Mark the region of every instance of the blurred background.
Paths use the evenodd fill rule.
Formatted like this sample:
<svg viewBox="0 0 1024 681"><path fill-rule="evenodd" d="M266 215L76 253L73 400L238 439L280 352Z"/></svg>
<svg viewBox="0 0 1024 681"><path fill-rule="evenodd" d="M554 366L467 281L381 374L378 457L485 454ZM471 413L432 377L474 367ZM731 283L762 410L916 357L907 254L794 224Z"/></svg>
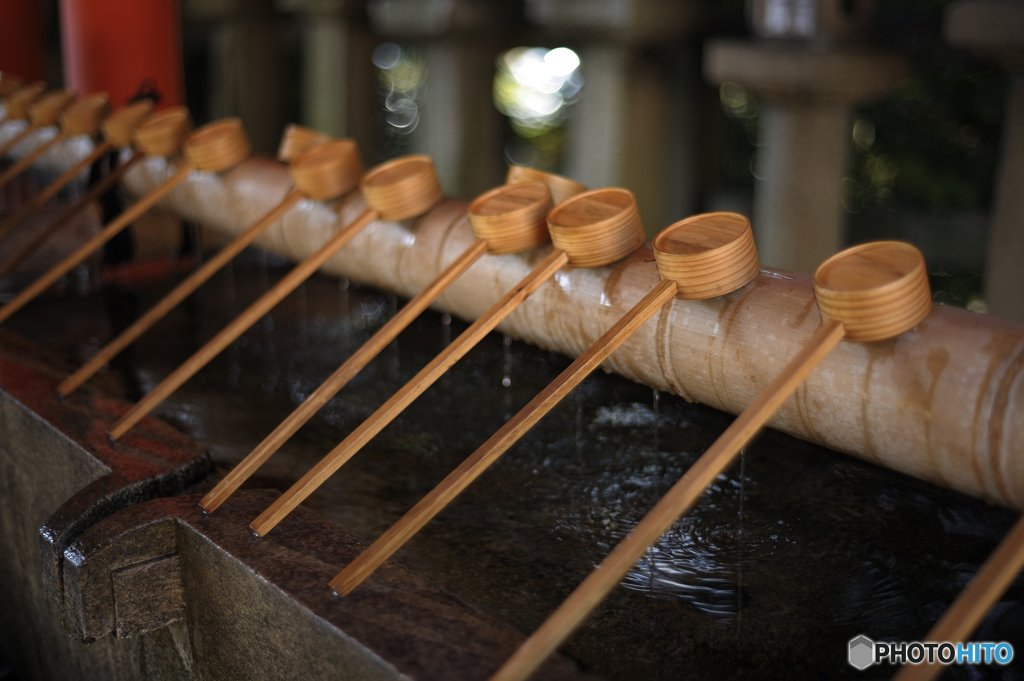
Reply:
<svg viewBox="0 0 1024 681"><path fill-rule="evenodd" d="M272 156L284 126L294 121L359 142L367 166L410 151L433 155L448 195L469 199L501 182L510 162L559 172L593 187L616 185L635 191L648 235L696 211L733 210L751 216L764 264L807 273L842 246L885 237L910 241L923 250L929 262L936 301L1024 321L1024 87L1021 80L1024 3L1013 0L895 0L879 3L864 0L274 0L148 0L143 4L170 38L172 74L153 81L167 103L187 103L197 124L232 114L242 118L258 152ZM132 42L147 39L126 3L103 0L9 0L0 15L0 68L88 92L80 56L93 24L106 23L105 44L130 52Z"/></svg>

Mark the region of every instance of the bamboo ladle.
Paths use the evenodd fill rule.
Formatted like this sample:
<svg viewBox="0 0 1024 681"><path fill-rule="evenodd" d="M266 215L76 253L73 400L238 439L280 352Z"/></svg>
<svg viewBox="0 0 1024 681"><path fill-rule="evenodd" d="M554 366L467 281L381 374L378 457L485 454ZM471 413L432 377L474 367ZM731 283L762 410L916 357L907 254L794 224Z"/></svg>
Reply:
<svg viewBox="0 0 1024 681"><path fill-rule="evenodd" d="M25 121L29 115L29 107L42 96L45 91L45 83L38 81L17 89L5 99L5 115L1 123L16 121ZM9 141L0 146L0 155L4 154L9 148L18 142L21 138L16 139L12 138L13 142ZM26 126L30 125L26 121Z"/></svg>
<svg viewBox="0 0 1024 681"><path fill-rule="evenodd" d="M61 131L48 141L42 144L7 170L0 177L0 187L11 181L51 148L65 139L77 136L94 137L98 131L101 123L109 114L108 97L106 93L98 93L76 102L60 113ZM0 225L0 239L29 215L47 202L83 170L112 148L108 142L104 141L95 146L90 154L47 186L19 211Z"/></svg>
<svg viewBox="0 0 1024 681"><path fill-rule="evenodd" d="M870 243L848 249L825 261L814 274L815 295L823 322L809 342L638 524L523 645L493 677L491 681L520 681L527 678L572 632L616 585L649 547L685 512L692 507L709 484L731 463L742 447L752 439L772 414L834 346L844 339L867 342L889 339L915 327L927 315L932 304L923 255L911 245L893 241Z"/></svg>
<svg viewBox="0 0 1024 681"><path fill-rule="evenodd" d="M21 77L6 71L0 71L0 100L5 100L23 87L24 83Z"/></svg>
<svg viewBox="0 0 1024 681"><path fill-rule="evenodd" d="M940 643L945 642L957 643L967 641L995 603L999 601L1024 566L1024 518L1021 518L1014 526L955 601L928 633L923 641ZM893 681L931 681L944 671L944 665L924 663L903 665Z"/></svg>
<svg viewBox="0 0 1024 681"><path fill-rule="evenodd" d="M290 164L304 153L332 141L332 137L319 131L297 124L290 124L283 132L277 155L279 161Z"/></svg>
<svg viewBox="0 0 1024 681"><path fill-rule="evenodd" d="M210 513L217 508L322 407L393 340L453 282L486 252L497 255L527 251L547 242L549 237L544 220L552 205L549 184L536 182L507 185L491 190L474 201L469 208L470 219L476 238L473 243L365 343L325 381L287 418L229 473L199 504ZM544 173L539 176L553 184L565 179Z"/></svg>
<svg viewBox="0 0 1024 681"><path fill-rule="evenodd" d="M577 195L554 208L548 215L547 224L555 249L524 278L322 460L251 523L252 530L260 537L268 532L331 475L483 338L532 293L568 263L578 267L598 267L620 260L640 246L645 240L633 193L623 189L599 189Z"/></svg>
<svg viewBox="0 0 1024 681"><path fill-rule="evenodd" d="M83 99L73 102L57 113L57 121L60 125L60 131L17 162L0 175L0 188L4 187L24 171L49 150L67 138L80 135L92 136L96 133L102 120L109 114L109 105L107 93L97 93ZM0 228L0 236L2 236L2 228Z"/></svg>
<svg viewBox="0 0 1024 681"><path fill-rule="evenodd" d="M53 126L57 124L60 112L71 105L76 100L74 92L66 90L57 90L45 94L32 101L27 108L28 125L21 131L0 147L0 156L5 155L18 144L38 129Z"/></svg>
<svg viewBox="0 0 1024 681"><path fill-rule="evenodd" d="M77 371L62 382L58 387L58 392L63 396L69 395L84 383L113 358L138 338L254 241L303 198L304 194L300 188L292 187L278 204L259 220L238 236L180 283L154 306L99 351ZM292 161L295 155L301 156L300 146L305 147L322 143L318 139L329 140L326 136L308 140L308 144L299 145L285 132L278 156ZM342 157L349 153L349 143L343 143ZM351 153L356 154L353 146Z"/></svg>
<svg viewBox="0 0 1024 681"><path fill-rule="evenodd" d="M133 204L91 238L21 292L0 310L0 324L125 228L195 171L221 172L236 165L249 156L250 146L239 120L232 118L208 124L188 136L183 145L185 160L167 179ZM182 141L189 128L188 112L181 107L155 113L135 131L136 145L149 156L169 156L182 147Z"/></svg>
<svg viewBox="0 0 1024 681"><path fill-rule="evenodd" d="M152 107L151 100L144 100L125 107L105 119L100 125L104 139L89 156L73 166L0 227L0 238L41 206L107 151L131 146L134 132L144 117L148 115ZM114 186L126 172L145 157L144 153L137 151L113 168L109 174L71 205L43 230L0 266L0 278L6 275L84 209Z"/></svg>
<svg viewBox="0 0 1024 681"><path fill-rule="evenodd" d="M316 252L297 266L283 279L248 308L202 348L180 366L115 423L109 432L112 438L117 439L238 337L282 299L307 279L357 234L378 219L405 220L425 213L442 200L443 194L430 157L417 155L402 157L376 167L362 179L362 191L369 207L352 222L343 227ZM314 200L336 198L355 188L362 171L354 142L350 140L339 140L311 150L296 160L291 167L292 178L303 193Z"/></svg>
<svg viewBox="0 0 1024 681"><path fill-rule="evenodd" d="M658 266L662 281L514 417L510 420L396 523L331 581L332 588L342 596L350 593L478 477L652 316L674 298L704 299L726 294L745 285L757 275L759 264L749 223L743 216L730 213L714 213L693 217L666 228L655 240Z"/></svg>

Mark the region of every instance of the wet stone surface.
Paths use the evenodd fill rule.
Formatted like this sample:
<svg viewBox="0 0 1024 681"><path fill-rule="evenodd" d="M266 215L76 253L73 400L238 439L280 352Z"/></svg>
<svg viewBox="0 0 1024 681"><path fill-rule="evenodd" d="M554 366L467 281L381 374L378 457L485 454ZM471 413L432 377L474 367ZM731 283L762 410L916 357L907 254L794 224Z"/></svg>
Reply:
<svg viewBox="0 0 1024 681"><path fill-rule="evenodd" d="M616 591L561 649L585 670L610 679L753 679L890 678L892 667L857 672L846 664L846 641L859 634L880 639L920 640L1016 519L1011 512L768 430L640 562ZM525 634L535 629L730 423L733 417L602 373L588 379L395 557L398 562ZM308 507L366 543L375 539L570 363L569 359L492 334L307 500ZM157 413L211 450L221 473L241 459L389 317L401 302L392 296L315 276L163 404ZM467 325L428 311L376 359L265 465L248 486L285 489L406 382ZM288 269L249 253L198 292L110 367L132 399L149 390ZM13 329L83 361L174 284L167 280L128 292L111 291L85 299L46 298L11 319ZM974 638L1024 643L1023 581L1017 581ZM1007 669L950 669L943 679L1024 679L1015 664Z"/></svg>

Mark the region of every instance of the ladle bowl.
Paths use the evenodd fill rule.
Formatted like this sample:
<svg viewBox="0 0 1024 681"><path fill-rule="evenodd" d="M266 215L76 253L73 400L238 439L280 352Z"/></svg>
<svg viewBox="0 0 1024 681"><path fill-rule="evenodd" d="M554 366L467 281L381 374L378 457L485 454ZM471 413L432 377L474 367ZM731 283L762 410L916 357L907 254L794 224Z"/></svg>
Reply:
<svg viewBox="0 0 1024 681"><path fill-rule="evenodd" d="M296 187L307 197L313 200L330 200L348 193L357 187L363 174L363 168L356 143L350 139L342 139L329 142L311 149L294 159L289 169Z"/></svg>
<svg viewBox="0 0 1024 681"><path fill-rule="evenodd" d="M183 152L186 159L201 172L221 172L233 167L251 156L251 145L246 135L240 119L236 117L230 117L209 123L196 130L185 139L183 146Z"/></svg>
<svg viewBox="0 0 1024 681"><path fill-rule="evenodd" d="M6 101L7 116L8 120L22 120L28 118L29 114L29 108L36 100L40 98L45 90L45 83L38 81L19 89L8 97Z"/></svg>
<svg viewBox="0 0 1024 681"><path fill-rule="evenodd" d="M150 114L154 103L150 100L144 99L124 107L107 117L100 125L100 129L106 141L116 148L122 148L131 146L135 132L144 118Z"/></svg>
<svg viewBox="0 0 1024 681"><path fill-rule="evenodd" d="M506 176L506 184L512 184L532 182L539 182L545 184L550 190L552 201L555 205L586 191L588 187L584 185L559 175L522 166L511 165Z"/></svg>
<svg viewBox="0 0 1024 681"><path fill-rule="evenodd" d="M58 90L42 96L28 107L28 116L32 124L37 127L45 127L55 125L61 112L74 103L76 98L73 92L66 90Z"/></svg>
<svg viewBox="0 0 1024 681"><path fill-rule="evenodd" d="M151 114L136 127L133 137L137 148L148 156L156 156L171 157L178 153L191 129L192 125L188 110L184 107L177 106L162 110Z"/></svg>
<svg viewBox="0 0 1024 681"><path fill-rule="evenodd" d="M644 241L644 233L633 192L619 188L604 188L581 193L556 206L548 215L547 221L553 245L567 254L571 265L578 267L598 267L620 260L640 247Z"/></svg>
<svg viewBox="0 0 1024 681"><path fill-rule="evenodd" d="M926 317L931 308L931 298L924 257L918 249L907 243L895 241L882 241L849 248L820 264L814 276L815 295L822 319L842 321L848 340L868 342L894 337L914 327Z"/></svg>
<svg viewBox="0 0 1024 681"><path fill-rule="evenodd" d="M432 159L425 155L409 155L378 165L365 175L361 183L361 189L369 207L377 211L381 219L397 221L408 219L424 214L443 199L443 192Z"/></svg>
<svg viewBox="0 0 1024 681"><path fill-rule="evenodd" d="M759 273L759 262L749 220L742 215L726 212L716 212L693 216L677 222L662 230L653 241L654 252L659 274L663 280L673 279L677 285L677 297L696 300L716 297L733 291L747 284Z"/></svg>
<svg viewBox="0 0 1024 681"><path fill-rule="evenodd" d="M297 124L291 124L285 129L278 149L277 158L281 162L290 164L306 152L330 142L333 138L316 130Z"/></svg>
<svg viewBox="0 0 1024 681"><path fill-rule="evenodd" d="M62 132L69 136L86 135L92 136L96 134L102 121L109 115L109 96L105 93L95 93L72 104L60 113L59 118Z"/></svg>
<svg viewBox="0 0 1024 681"><path fill-rule="evenodd" d="M496 255L524 252L548 242L551 238L547 228L546 216L552 207L551 194L547 185L539 182L526 182L500 186L479 196L470 204L468 212L472 230L477 238L487 242L488 253Z"/></svg>

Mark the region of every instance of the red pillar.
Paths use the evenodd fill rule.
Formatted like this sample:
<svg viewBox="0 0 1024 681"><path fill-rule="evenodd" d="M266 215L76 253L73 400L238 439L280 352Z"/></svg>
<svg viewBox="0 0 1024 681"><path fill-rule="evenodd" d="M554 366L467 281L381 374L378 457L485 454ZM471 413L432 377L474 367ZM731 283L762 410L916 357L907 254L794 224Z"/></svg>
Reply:
<svg viewBox="0 0 1024 681"><path fill-rule="evenodd" d="M0 4L0 71L7 71L22 78L27 82L45 79L43 35L39 4L39 0L2 0Z"/></svg>
<svg viewBox="0 0 1024 681"><path fill-rule="evenodd" d="M184 99L180 12L178 0L60 0L63 59L66 86L82 94L98 91L108 91L112 105L121 106L136 93L144 80L152 78L163 97L160 106L182 104Z"/></svg>

